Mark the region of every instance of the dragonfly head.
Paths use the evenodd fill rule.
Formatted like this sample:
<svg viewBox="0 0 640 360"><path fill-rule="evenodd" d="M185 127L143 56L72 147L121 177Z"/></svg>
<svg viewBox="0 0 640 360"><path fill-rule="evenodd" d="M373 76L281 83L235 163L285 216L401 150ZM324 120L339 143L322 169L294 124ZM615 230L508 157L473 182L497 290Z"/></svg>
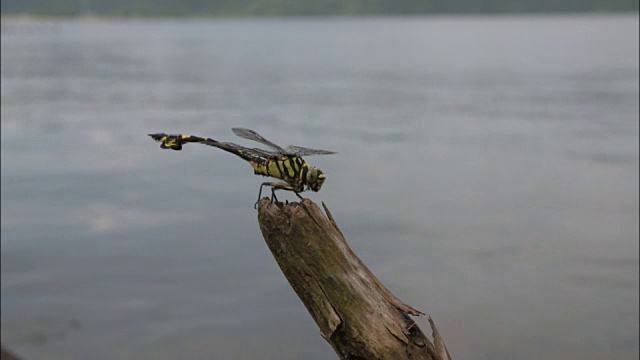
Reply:
<svg viewBox="0 0 640 360"><path fill-rule="evenodd" d="M312 191L316 192L320 190L324 182L326 177L324 173L318 168L314 166L308 168L306 179L308 186Z"/></svg>

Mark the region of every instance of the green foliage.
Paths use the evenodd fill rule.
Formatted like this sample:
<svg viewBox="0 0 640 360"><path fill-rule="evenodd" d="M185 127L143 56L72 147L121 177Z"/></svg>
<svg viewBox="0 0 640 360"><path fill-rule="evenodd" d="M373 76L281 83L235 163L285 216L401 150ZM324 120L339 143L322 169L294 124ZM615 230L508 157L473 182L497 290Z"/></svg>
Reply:
<svg viewBox="0 0 640 360"><path fill-rule="evenodd" d="M608 11L638 11L639 7L638 0L487 0L483 1L471 0L291 0L138 0L134 1L122 0L4 0L0 3L2 14L70 15L79 15L88 14L110 16L317 16L340 15L417 15L447 13L519 13L542 12L585 12Z"/></svg>

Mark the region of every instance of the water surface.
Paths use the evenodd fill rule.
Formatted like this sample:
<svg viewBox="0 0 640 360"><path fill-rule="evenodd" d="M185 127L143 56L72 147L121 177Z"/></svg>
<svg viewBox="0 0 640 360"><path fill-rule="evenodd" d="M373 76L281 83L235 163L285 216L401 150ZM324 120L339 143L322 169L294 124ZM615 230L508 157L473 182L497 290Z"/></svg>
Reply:
<svg viewBox="0 0 640 360"><path fill-rule="evenodd" d="M1 144L2 343L28 359L232 359L335 359L333 352L282 275L260 235L253 206L261 179L234 156L205 146L188 146L181 152L163 151L145 135L151 132L188 133L250 145L233 136L230 127L251 127L278 143L333 149L340 154L307 158L329 175L321 192L308 197L326 202L356 253L399 298L432 316L455 359L638 359L639 118L638 17L634 15L601 16L372 18L368 19L248 20L4 21L2 25Z"/></svg>

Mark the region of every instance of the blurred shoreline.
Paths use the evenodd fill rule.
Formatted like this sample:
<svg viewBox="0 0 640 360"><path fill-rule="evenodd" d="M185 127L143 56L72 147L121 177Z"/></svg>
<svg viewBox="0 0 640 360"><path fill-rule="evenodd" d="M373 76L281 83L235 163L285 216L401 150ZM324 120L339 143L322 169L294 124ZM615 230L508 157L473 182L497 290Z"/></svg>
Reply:
<svg viewBox="0 0 640 360"><path fill-rule="evenodd" d="M182 15L178 14L164 15L122 15L90 14L86 15L70 14L59 15L55 14L0 14L0 21L15 22L64 21L75 20L87 22L103 22L115 20L170 20L174 19L181 20L243 20L250 19L279 20L320 19L347 19L351 20L364 19L382 19L431 18L498 18L521 17L525 18L542 16L547 17L563 17L616 16L626 16L640 13L634 10L621 10L619 11L606 11L536 12L489 12L485 13L473 12L468 13L456 12L443 12L427 14L423 13L417 14L354 14L350 15L344 14L322 15L280 15L258 14L238 14Z"/></svg>

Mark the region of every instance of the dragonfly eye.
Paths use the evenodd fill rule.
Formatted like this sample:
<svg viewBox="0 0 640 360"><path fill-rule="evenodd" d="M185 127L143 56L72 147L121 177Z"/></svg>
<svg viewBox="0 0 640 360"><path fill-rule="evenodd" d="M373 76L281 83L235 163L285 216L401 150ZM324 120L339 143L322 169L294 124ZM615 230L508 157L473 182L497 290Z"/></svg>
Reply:
<svg viewBox="0 0 640 360"><path fill-rule="evenodd" d="M308 184L312 184L316 182L318 174L318 169L315 167L309 167L306 178Z"/></svg>
<svg viewBox="0 0 640 360"><path fill-rule="evenodd" d="M315 192L319 191L323 184L325 179L325 176L321 170L315 167L310 167L308 172L307 175L307 183L310 189Z"/></svg>

